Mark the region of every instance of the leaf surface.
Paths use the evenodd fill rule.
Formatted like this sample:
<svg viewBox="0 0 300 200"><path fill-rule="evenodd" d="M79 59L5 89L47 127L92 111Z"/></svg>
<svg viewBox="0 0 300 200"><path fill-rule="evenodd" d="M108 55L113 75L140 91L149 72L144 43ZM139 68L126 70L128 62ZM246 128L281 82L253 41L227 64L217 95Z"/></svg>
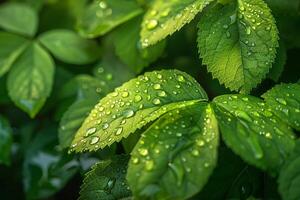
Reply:
<svg viewBox="0 0 300 200"><path fill-rule="evenodd" d="M237 154L244 160L253 165L264 170L267 170L272 173L277 173L287 157L293 150L295 141L294 142L295 137L290 127L285 124L280 118L273 114L271 109L261 100L255 97L244 95L223 95L214 99L215 111L223 138L226 144Z"/></svg>
<svg viewBox="0 0 300 200"><path fill-rule="evenodd" d="M265 78L275 59L276 55L276 49L278 46L278 31L273 17L270 10L262 0L238 0L238 1L223 5L217 4L206 12L199 22L198 45L200 56L203 60L203 63L207 65L208 71L212 73L213 77L218 79L221 84L225 84L226 87L234 91L239 91L243 93L248 93L258 84Z"/></svg>
<svg viewBox="0 0 300 200"><path fill-rule="evenodd" d="M215 166L217 161L218 133L218 127L216 119L211 108L205 103L197 103L193 105L182 109L178 109L171 111L163 116L146 130L132 152L132 155L128 170L127 179L135 196L141 199L187 199L196 193L200 191L207 181Z"/></svg>
<svg viewBox="0 0 300 200"><path fill-rule="evenodd" d="M193 104L199 101L206 101L207 97L205 92L195 80L187 74L183 72L175 70L164 70L160 71L149 72L143 75L129 81L102 99L100 101L89 114L82 126L77 133L73 141L71 149L72 151L96 150L112 144L119 141L123 138L134 132L148 123L156 119L165 113L171 110Z"/></svg>
<svg viewBox="0 0 300 200"><path fill-rule="evenodd" d="M51 57L49 55L39 44L34 42L25 49L23 53L14 64L8 76L7 83L8 92L10 97L19 108L28 113L31 117L35 116L44 104L47 98L50 94L52 88L54 73L54 64Z"/></svg>

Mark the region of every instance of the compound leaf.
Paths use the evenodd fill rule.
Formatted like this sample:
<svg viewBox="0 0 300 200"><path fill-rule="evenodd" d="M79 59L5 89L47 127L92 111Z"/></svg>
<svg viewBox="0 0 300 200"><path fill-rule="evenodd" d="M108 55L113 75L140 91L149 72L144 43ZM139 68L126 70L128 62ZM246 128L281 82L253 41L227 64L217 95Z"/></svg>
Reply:
<svg viewBox="0 0 300 200"><path fill-rule="evenodd" d="M145 15L142 25L141 36L141 42L143 47L148 47L146 46L152 45L172 34L176 31L180 29L186 24L190 22L196 15L198 13L202 11L209 3L214 0L175 0L169 1L159 0L155 0L152 5L148 11Z"/></svg>
<svg viewBox="0 0 300 200"><path fill-rule="evenodd" d="M103 98L93 109L77 133L73 141L71 150L79 152L86 150L94 151L119 141L123 138L134 132L148 123L156 119L170 110L193 104L199 101L207 101L206 93L196 81L186 73L176 70L163 70L159 71L150 72L131 80Z"/></svg>
<svg viewBox="0 0 300 200"><path fill-rule="evenodd" d="M82 185L81 188L79 200L110 200L125 199L131 196L131 191L130 191L125 178L126 174L128 160L128 156L122 155L113 157L111 160L102 161L94 165L91 170L87 173Z"/></svg>
<svg viewBox="0 0 300 200"><path fill-rule="evenodd" d="M54 74L54 64L51 57L48 54L39 44L33 42L25 49L23 53L16 61L13 65L12 69L8 76L7 84L9 95L16 105L24 111L28 113L31 117L35 116L41 108L50 94L52 87L53 80Z"/></svg>
<svg viewBox="0 0 300 200"><path fill-rule="evenodd" d="M10 155L11 157L11 150L13 141L12 134L12 129L7 119L0 115L0 163L5 163L3 164L9 165L11 161Z"/></svg>
<svg viewBox="0 0 300 200"><path fill-rule="evenodd" d="M282 169L281 170L280 175L278 180L279 184L279 191L283 199L284 200L298 200L300 197L300 189L299 191L300 185L300 141L296 142L296 147L293 154L287 159L286 163Z"/></svg>
<svg viewBox="0 0 300 200"><path fill-rule="evenodd" d="M146 130L138 143L134 148L128 170L127 179L133 191L134 196L140 197L140 199L186 199L200 191L207 181L215 166L217 161L218 133L218 127L216 119L210 106L206 103L200 102L188 107L171 111L163 116Z"/></svg>
<svg viewBox="0 0 300 200"><path fill-rule="evenodd" d="M25 4L17 3L5 3L0 6L0 27L8 31L28 36L34 36L37 30L38 20L37 14L32 8Z"/></svg>
<svg viewBox="0 0 300 200"><path fill-rule="evenodd" d="M74 32L69 30L65 30L61 29L62 30L52 30L45 33L41 35L39 39L42 44L58 59L64 62L71 64L87 64L96 61L99 57L101 52L99 47L95 41L89 40L82 38Z"/></svg>
<svg viewBox="0 0 300 200"><path fill-rule="evenodd" d="M199 23L198 44L200 55L203 59L203 63L207 65L208 70L212 73L213 77L218 79L220 83L232 90L244 93L248 93L266 76L274 61L276 56L276 49L278 46L278 32L272 15L266 4L261 0L238 0L238 1L223 5L217 4L204 14Z"/></svg>
<svg viewBox="0 0 300 200"><path fill-rule="evenodd" d="M152 62L156 60L163 52L165 45L165 40L153 46L146 48L142 48L140 44L140 26L142 19L141 17L136 17L125 24L118 28L114 35L114 42L116 53L123 62L132 69L136 72L139 73Z"/></svg>
<svg viewBox="0 0 300 200"><path fill-rule="evenodd" d="M0 49L0 77L6 73L10 68L13 63L22 52L25 48L28 43L28 42L25 38L12 34L5 32L0 32L0 46L4 47Z"/></svg>
<svg viewBox="0 0 300 200"><path fill-rule="evenodd" d="M142 9L138 6L136 2L131 0L126 1L122 0L105 0L97 1L99 0L94 0L86 9L83 15L80 19L78 23L78 30L81 35L88 38L94 38L105 34L117 26L142 13Z"/></svg>
<svg viewBox="0 0 300 200"><path fill-rule="evenodd" d="M292 127L299 131L300 131L300 85L298 84L281 84L276 86L261 96L265 99L265 100L267 104L271 109L272 107L272 112L276 114L279 118L287 123Z"/></svg>
<svg viewBox="0 0 300 200"><path fill-rule="evenodd" d="M294 147L294 135L291 129L275 115L273 114L271 109L261 100L255 97L244 95L224 95L215 98L214 103L215 112L219 123L221 132L225 142L231 149L243 159L249 163L264 170L267 170L272 173L277 173L287 157L289 153L291 153Z"/></svg>

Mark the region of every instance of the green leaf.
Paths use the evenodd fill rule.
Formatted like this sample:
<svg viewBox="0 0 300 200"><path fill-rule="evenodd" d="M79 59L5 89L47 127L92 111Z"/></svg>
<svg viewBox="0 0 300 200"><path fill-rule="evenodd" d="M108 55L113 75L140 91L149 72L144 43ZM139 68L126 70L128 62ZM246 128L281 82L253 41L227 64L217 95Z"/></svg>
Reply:
<svg viewBox="0 0 300 200"><path fill-rule="evenodd" d="M40 36L39 41L58 59L64 62L71 64L87 64L95 61L99 58L101 50L95 41L89 40L82 38L74 32L69 30L65 30L61 29L62 30L52 30L45 33Z"/></svg>
<svg viewBox="0 0 300 200"><path fill-rule="evenodd" d="M4 32L0 32L0 46L5 48L0 48L0 77L6 73L10 68L13 63L22 52L28 43L26 39L22 37L12 34Z"/></svg>
<svg viewBox="0 0 300 200"><path fill-rule="evenodd" d="M276 173L280 168L290 152L292 152L294 145L294 136L292 130L286 124L273 114L271 109L261 100L255 97L244 95L223 95L214 99L214 105L215 111L223 138L226 144L237 154L244 160L253 165L264 170L267 170L272 173Z"/></svg>
<svg viewBox="0 0 300 200"><path fill-rule="evenodd" d="M81 187L79 200L93 200L97 199L102 200L112 200L125 199L131 196L131 191L130 191L125 178L126 174L127 167L128 157L124 155L114 156L111 160L102 161L94 165L91 170L87 173L85 178Z"/></svg>
<svg viewBox="0 0 300 200"><path fill-rule="evenodd" d="M54 73L54 64L51 58L48 54L40 45L36 43L32 43L23 53L13 65L12 69L8 76L7 84L9 95L16 105L24 111L28 113L31 117L35 116L41 108L50 94L52 86Z"/></svg>
<svg viewBox="0 0 300 200"><path fill-rule="evenodd" d="M12 135L12 129L7 119L0 115L0 163L4 163L5 165L9 165L11 162L11 153L13 140Z"/></svg>
<svg viewBox="0 0 300 200"><path fill-rule="evenodd" d="M105 34L117 26L142 13L142 11L135 1L129 0L126 1L122 0L105 0L97 1L99 0L94 0L86 9L83 15L79 20L78 25L78 30L81 35L88 38L94 38Z"/></svg>
<svg viewBox="0 0 300 200"><path fill-rule="evenodd" d="M216 119L210 106L205 103L198 103L191 106L181 109L174 110L166 114L153 124L142 134L142 137L133 150L131 160L129 164L127 178L135 197L140 197L137 199L187 199L200 191L207 181L215 166L217 161L218 133L218 127Z"/></svg>
<svg viewBox="0 0 300 200"><path fill-rule="evenodd" d="M272 107L272 112L278 116L279 118L287 123L292 127L297 130L300 131L300 85L298 84L281 84L276 86L261 96L265 99L265 100L267 104L271 109Z"/></svg>
<svg viewBox="0 0 300 200"><path fill-rule="evenodd" d="M146 67L151 63L161 56L165 47L165 41L163 41L154 46L148 47L150 48L143 49L140 44L140 35L139 37L140 30L140 26L142 19L141 17L136 17L125 24L118 28L114 34L114 42L116 53L122 61L134 71L139 73Z"/></svg>
<svg viewBox="0 0 300 200"><path fill-rule="evenodd" d="M278 33L276 25L270 10L262 0L237 0L239 1L224 5L218 4L213 7L204 14L199 23L198 44L200 55L203 59L203 63L207 65L208 71L212 73L213 77L218 79L221 84L225 84L227 88L244 93L249 93L256 85L260 83L267 74L276 56L276 49L278 46Z"/></svg>
<svg viewBox="0 0 300 200"><path fill-rule="evenodd" d="M28 36L34 36L37 30L38 20L37 13L30 7L25 4L17 3L5 3L0 6L0 27L8 31Z"/></svg>
<svg viewBox="0 0 300 200"><path fill-rule="evenodd" d="M299 191L300 185L300 141L298 141L294 152L288 159L286 163L282 169L278 180L279 184L279 191L281 195L283 200L298 200L300 197L300 189Z"/></svg>
<svg viewBox="0 0 300 200"><path fill-rule="evenodd" d="M172 34L176 31L180 29L186 24L190 22L196 15L198 13L202 11L209 3L214 0L175 0L169 1L159 0L155 0L150 8L145 15L142 25L141 36L141 42L143 47L148 47L146 46L152 45Z"/></svg>
<svg viewBox="0 0 300 200"><path fill-rule="evenodd" d="M159 71L149 72L124 84L113 92L109 94L100 101L90 113L76 135L73 141L71 150L79 152L86 150L94 151L119 141L123 138L134 132L148 123L156 119L165 113L171 110L193 104L199 101L207 101L206 93L196 81L186 73L175 70L163 70Z"/></svg>
<svg viewBox="0 0 300 200"><path fill-rule="evenodd" d="M273 64L272 68L271 68L269 73L268 76L270 78L274 81L277 82L279 79L284 69L285 63L286 65L287 55L286 48L283 42L280 42L280 43L279 47L277 51L277 55L274 63Z"/></svg>

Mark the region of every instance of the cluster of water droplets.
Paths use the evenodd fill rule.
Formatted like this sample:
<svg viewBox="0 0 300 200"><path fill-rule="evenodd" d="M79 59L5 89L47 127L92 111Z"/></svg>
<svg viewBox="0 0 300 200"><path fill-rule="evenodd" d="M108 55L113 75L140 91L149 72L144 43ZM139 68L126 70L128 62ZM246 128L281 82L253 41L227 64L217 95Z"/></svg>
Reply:
<svg viewBox="0 0 300 200"><path fill-rule="evenodd" d="M275 140L279 139L283 137L290 137L294 140L294 136L291 132L290 128L283 123L278 117L274 115L272 109L266 105L266 103L256 98L244 95L229 95L226 97L224 97L221 103L223 107L227 109L222 112L228 117L223 121L223 123L232 124L232 125L236 123L237 134L241 134L253 152L256 159L261 159L264 155L261 145L258 141L257 136L262 136L267 139L265 142L266 146L270 146L275 136ZM286 130L290 131L287 134Z"/></svg>
<svg viewBox="0 0 300 200"><path fill-rule="evenodd" d="M110 144L115 141L119 141L123 136L124 130L128 134L128 130L134 129L132 126L139 128L143 126L148 122L153 120L168 111L168 104L172 104L177 95L184 95L178 106L183 106L186 104L185 100L193 100L190 96L199 96L199 89L193 85L195 80L188 80L184 73L173 73L176 71L164 71L169 73L151 72L130 81L121 86L101 100L94 108L89 115L80 131L80 136L72 147L76 147L78 143L83 144L89 149L97 149ZM187 94L182 94L183 92Z"/></svg>
<svg viewBox="0 0 300 200"><path fill-rule="evenodd" d="M96 4L98 5L98 9L96 13L96 16L99 18L103 18L111 15L113 11L109 6L106 1L107 0L99 0L101 1L97 1Z"/></svg>
<svg viewBox="0 0 300 200"><path fill-rule="evenodd" d="M178 30L185 24L191 21L197 13L209 4L209 0L204 2L197 2L190 5L182 9L180 12L176 13L172 12L173 7L177 7L182 6L179 1L179 5L172 3L164 3L167 5L160 6L155 6L148 11L145 21L143 23L144 29L150 33L148 33L149 37L154 37L159 34L166 32L167 33L162 34L166 36ZM142 40L142 47L145 48L149 46L149 40L150 39L146 38Z"/></svg>

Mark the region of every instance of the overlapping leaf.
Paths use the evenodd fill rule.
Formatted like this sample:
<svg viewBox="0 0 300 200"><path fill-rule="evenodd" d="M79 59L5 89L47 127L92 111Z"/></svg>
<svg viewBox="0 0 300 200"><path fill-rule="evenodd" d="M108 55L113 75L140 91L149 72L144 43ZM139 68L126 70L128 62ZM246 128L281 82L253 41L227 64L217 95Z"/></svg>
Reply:
<svg viewBox="0 0 300 200"><path fill-rule="evenodd" d="M278 45L278 34L274 19L269 8L262 0L238 0L238 1L223 5L218 4L208 10L201 19L199 25L198 40L198 44L200 55L203 59L203 63L207 65L208 70L212 73L213 77L218 79L220 83L235 91L239 91L243 93L249 93L267 74L275 59L276 53L276 49Z"/></svg>
<svg viewBox="0 0 300 200"><path fill-rule="evenodd" d="M80 19L78 23L78 29L80 34L85 37L90 38L94 38L103 35L111 30L117 26L138 15L142 13L142 9L137 5L135 1L113 0L94 0L86 9L83 15Z"/></svg>
<svg viewBox="0 0 300 200"><path fill-rule="evenodd" d="M9 74L7 84L9 95L16 105L20 108L26 112L32 117L36 115L43 105L50 94L52 87L54 72L54 64L51 57L48 54L40 45L36 43L32 43L27 47L23 53L13 65L12 69Z"/></svg>
<svg viewBox="0 0 300 200"><path fill-rule="evenodd" d="M164 70L160 71L150 72L131 80L115 90L100 101L91 112L77 133L73 141L71 150L79 151L90 150L95 150L102 148L122 139L148 123L156 119L165 113L171 110L193 104L199 101L206 101L207 97L200 85L191 77L186 73L175 70Z"/></svg>
<svg viewBox="0 0 300 200"><path fill-rule="evenodd" d="M128 156L119 155L114 157L110 160L102 161L94 165L91 170L87 173L82 185L81 188L79 200L93 200L97 199L102 200L110 200L125 199L131 196L131 192L127 184L125 177L127 168Z"/></svg>
<svg viewBox="0 0 300 200"><path fill-rule="evenodd" d="M190 22L196 15L198 13L202 11L209 3L214 0L175 0L169 1L159 0L155 0L152 4L150 8L145 15L142 25L141 36L141 42L143 47L148 47L146 46L152 45L163 39L169 35L173 34L176 31L180 29L186 24Z"/></svg>
<svg viewBox="0 0 300 200"><path fill-rule="evenodd" d="M0 6L0 27L6 30L21 34L28 36L33 36L36 32L37 31L38 19L36 12L30 7L25 4L17 3L5 3Z"/></svg>
<svg viewBox="0 0 300 200"><path fill-rule="evenodd" d="M279 178L278 183L279 181L279 192L280 192L283 199L284 200L298 200L300 197L300 189L299 191L300 185L300 141L298 141L294 152L287 160L286 163L282 169Z"/></svg>
<svg viewBox="0 0 300 200"><path fill-rule="evenodd" d="M253 165L262 169L270 171L272 173L277 173L287 157L293 150L294 146L294 135L290 127L289 127L279 118L273 114L271 109L261 100L257 98L245 95L225 95L217 97L214 101L214 108L220 127L221 132L225 142L232 150L246 161Z"/></svg>
<svg viewBox="0 0 300 200"><path fill-rule="evenodd" d="M263 98L264 98L267 104L278 117L282 120L286 122L291 126L297 130L300 130L300 84L282 84L276 86L264 94L263 93Z"/></svg>
<svg viewBox="0 0 300 200"><path fill-rule="evenodd" d="M198 103L183 109L176 109L166 114L148 128L142 135L140 140L133 150L131 159L128 170L127 178L135 197L142 199L187 199L202 189L213 170L216 164L217 157L218 137L218 126L212 110L206 103Z"/></svg>
<svg viewBox="0 0 300 200"><path fill-rule="evenodd" d="M0 50L0 77L8 71L13 63L22 52L25 48L28 43L28 41L24 38L17 35L12 34L4 32L0 32L0 46L2 47Z"/></svg>

